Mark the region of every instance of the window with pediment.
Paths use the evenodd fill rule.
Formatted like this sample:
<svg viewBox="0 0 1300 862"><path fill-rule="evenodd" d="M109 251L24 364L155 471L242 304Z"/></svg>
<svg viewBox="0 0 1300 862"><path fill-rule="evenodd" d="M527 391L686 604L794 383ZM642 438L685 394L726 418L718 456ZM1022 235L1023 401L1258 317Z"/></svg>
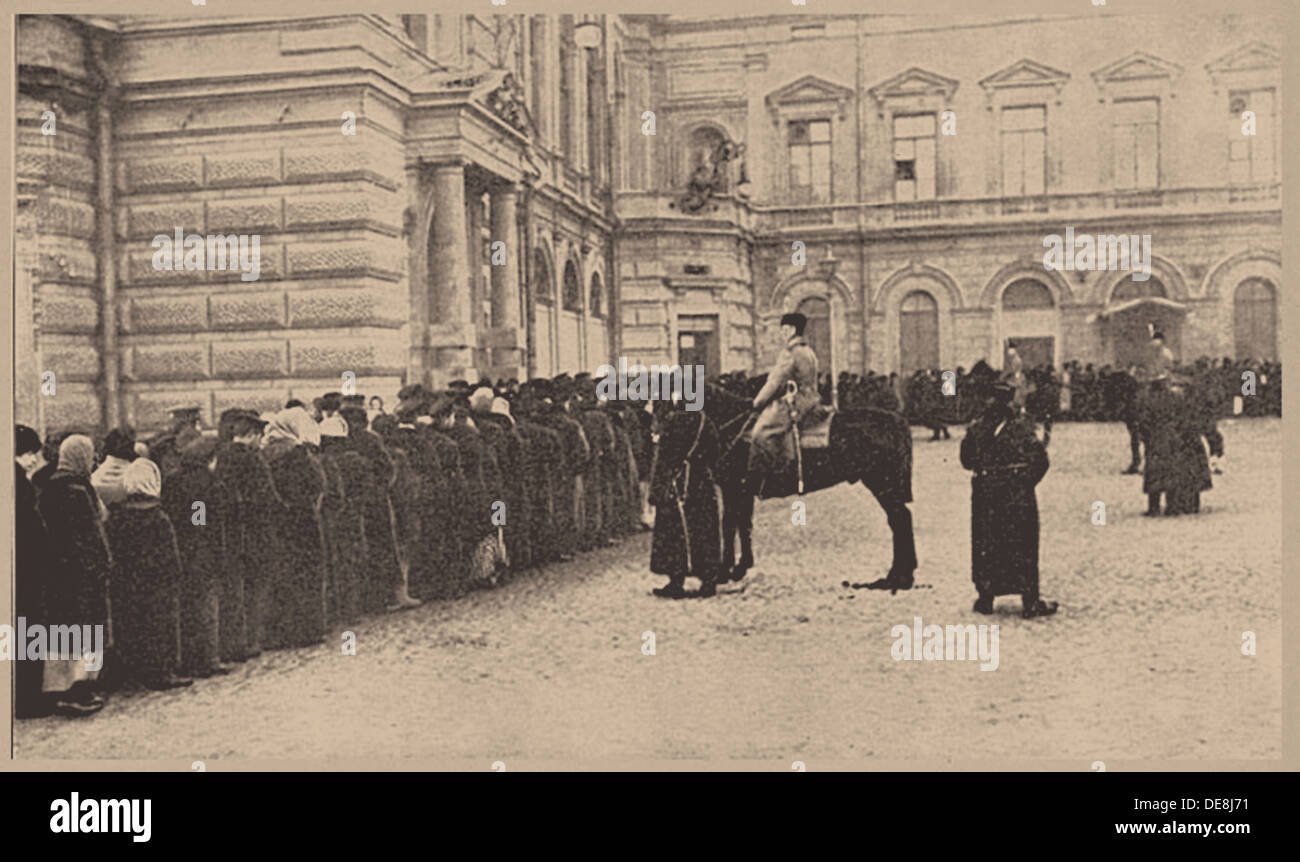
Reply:
<svg viewBox="0 0 1300 862"><path fill-rule="evenodd" d="M895 201L934 200L937 191L936 178L937 159L936 152L936 118L934 114L919 114L893 117Z"/></svg>
<svg viewBox="0 0 1300 862"><path fill-rule="evenodd" d="M833 176L834 148L837 135L836 126L848 120L848 106L857 95L851 88L811 75L806 75L768 94L766 103L777 132L777 138L785 147L786 168L775 175L782 187L776 190L778 198L791 203L803 204L832 202L834 195Z"/></svg>
<svg viewBox="0 0 1300 862"><path fill-rule="evenodd" d="M823 203L831 201L831 120L792 120L788 125L788 153L790 172L789 180L791 201L795 203Z"/></svg>
<svg viewBox="0 0 1300 862"><path fill-rule="evenodd" d="M1046 107L1042 105L1003 107L1000 113L1002 169L1002 192L1004 196L1038 195L1044 193L1046 181Z"/></svg>
<svg viewBox="0 0 1300 862"><path fill-rule="evenodd" d="M1159 178L1160 104L1159 99L1132 99L1114 103L1112 113L1112 128L1114 152L1114 185L1117 190L1151 189L1157 187Z"/></svg>
<svg viewBox="0 0 1300 862"><path fill-rule="evenodd" d="M1092 75L1106 106L1110 129L1108 144L1110 148L1109 162L1111 186L1118 191L1137 191L1155 189L1161 185L1162 111L1168 107L1175 95L1174 85L1184 71L1177 65L1142 51L1135 51L1095 71Z"/></svg>
<svg viewBox="0 0 1300 862"><path fill-rule="evenodd" d="M1229 179L1234 185L1272 182L1276 179L1275 127L1275 91L1272 87L1250 90L1233 90L1228 95L1228 131Z"/></svg>

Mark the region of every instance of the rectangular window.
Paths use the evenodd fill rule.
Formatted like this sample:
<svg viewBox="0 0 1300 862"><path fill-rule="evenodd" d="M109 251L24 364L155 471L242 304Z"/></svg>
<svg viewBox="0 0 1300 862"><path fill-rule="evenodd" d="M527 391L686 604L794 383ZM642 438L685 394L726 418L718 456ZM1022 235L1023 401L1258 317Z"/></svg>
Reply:
<svg viewBox="0 0 1300 862"><path fill-rule="evenodd" d="M1007 197L1044 194L1045 188L1046 166L1046 148L1045 107L1040 106L1002 108L1001 117L1001 147L1002 157L1003 195Z"/></svg>
<svg viewBox="0 0 1300 862"><path fill-rule="evenodd" d="M788 150L790 170L790 190L792 203L825 203L831 201L831 124L829 120L800 120L790 122L788 128Z"/></svg>
<svg viewBox="0 0 1300 862"><path fill-rule="evenodd" d="M1232 91L1229 96L1228 138L1229 142L1229 179L1232 184L1270 183L1276 180L1274 124L1274 92L1271 88L1251 91ZM1245 115L1249 110L1254 117Z"/></svg>
<svg viewBox="0 0 1300 862"><path fill-rule="evenodd" d="M1158 184L1159 120L1159 102L1156 98L1114 102L1113 125L1115 188L1119 190L1155 188Z"/></svg>
<svg viewBox="0 0 1300 862"><path fill-rule="evenodd" d="M898 116L894 118L894 149L895 201L933 200L936 196L936 124L934 114Z"/></svg>

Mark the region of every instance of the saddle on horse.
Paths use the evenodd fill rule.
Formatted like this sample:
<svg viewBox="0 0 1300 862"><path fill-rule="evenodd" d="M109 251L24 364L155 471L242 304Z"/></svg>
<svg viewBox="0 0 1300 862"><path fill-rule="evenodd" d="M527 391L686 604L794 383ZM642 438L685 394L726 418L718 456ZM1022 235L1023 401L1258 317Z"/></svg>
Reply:
<svg viewBox="0 0 1300 862"><path fill-rule="evenodd" d="M781 401L788 418L785 430L768 429L768 439L756 443L752 430L750 434L750 446L760 446L766 451L767 457L754 460L751 465L751 483L760 498L785 496L804 493L804 464L814 456L804 454L829 449L831 423L836 411L834 407L819 403L812 405L800 419L796 406L797 386L791 382Z"/></svg>

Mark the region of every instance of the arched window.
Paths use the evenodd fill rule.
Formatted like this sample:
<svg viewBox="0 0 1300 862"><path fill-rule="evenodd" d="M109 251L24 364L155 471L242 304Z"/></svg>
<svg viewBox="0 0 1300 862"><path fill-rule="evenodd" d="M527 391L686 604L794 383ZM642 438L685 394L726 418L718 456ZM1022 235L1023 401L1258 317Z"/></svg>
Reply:
<svg viewBox="0 0 1300 862"><path fill-rule="evenodd" d="M566 262L563 277L563 308L568 311L581 312L583 307L581 290L576 268L572 260Z"/></svg>
<svg viewBox="0 0 1300 862"><path fill-rule="evenodd" d="M1002 307L1004 311L1013 311L1052 308L1054 304L1052 293L1047 287L1037 280L1028 278L1018 280L1007 286L1002 295Z"/></svg>
<svg viewBox="0 0 1300 862"><path fill-rule="evenodd" d="M810 297L803 300L796 310L806 316L808 321L805 331L806 340L818 358L819 372L828 372L832 367L832 351L830 307L826 299L819 297Z"/></svg>
<svg viewBox="0 0 1300 862"><path fill-rule="evenodd" d="M706 126L694 128L687 139L682 168L682 175L679 179L679 185L685 187L693 177L696 171L702 167L708 170L711 178L712 174L712 157L718 146L725 141L725 137L716 129ZM719 193L725 191L726 181L725 175L722 179L723 187L718 189Z"/></svg>
<svg viewBox="0 0 1300 862"><path fill-rule="evenodd" d="M1261 278L1249 278L1239 284L1234 294L1234 316L1235 354L1237 358L1276 359L1276 293L1272 284Z"/></svg>
<svg viewBox="0 0 1300 862"><path fill-rule="evenodd" d="M591 316L598 317L603 316L604 310L604 306L602 298L602 284L599 273L593 273L590 284L589 299L589 309Z"/></svg>
<svg viewBox="0 0 1300 862"><path fill-rule="evenodd" d="M533 284L533 294L536 301L545 304L552 304L554 300L553 288L550 276L550 266L546 255L540 248L534 251Z"/></svg>
<svg viewBox="0 0 1300 862"><path fill-rule="evenodd" d="M1144 282L1135 281L1130 278L1121 282L1115 288L1112 294L1111 302L1120 302L1138 298L1151 297L1167 298L1167 293L1163 284L1157 279L1153 277Z"/></svg>
<svg viewBox="0 0 1300 862"><path fill-rule="evenodd" d="M900 306L900 374L909 375L919 369L937 368L939 364L938 304L932 295L922 290L916 290L905 296Z"/></svg>

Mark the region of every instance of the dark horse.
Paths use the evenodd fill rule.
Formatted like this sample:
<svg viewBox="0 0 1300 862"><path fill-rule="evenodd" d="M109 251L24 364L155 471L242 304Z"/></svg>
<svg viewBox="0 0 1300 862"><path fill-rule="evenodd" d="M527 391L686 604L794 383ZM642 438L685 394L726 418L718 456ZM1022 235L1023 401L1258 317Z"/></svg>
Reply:
<svg viewBox="0 0 1300 862"><path fill-rule="evenodd" d="M911 502L912 440L907 420L899 413L873 408L839 410L832 419L829 448L803 451L803 471L806 493L844 482L862 481L885 511L893 537L893 559L885 578L871 584L875 589L910 589L917 564L912 516L907 504ZM749 443L743 434L751 408L751 399L714 384L706 385L703 409L719 430L721 452L714 474L724 496L724 535L723 566L730 570L727 580L741 580L754 562L751 539L755 495L748 472ZM797 491L791 482L788 487L764 487L765 496L790 496ZM735 533L740 532L740 558L735 563Z"/></svg>

